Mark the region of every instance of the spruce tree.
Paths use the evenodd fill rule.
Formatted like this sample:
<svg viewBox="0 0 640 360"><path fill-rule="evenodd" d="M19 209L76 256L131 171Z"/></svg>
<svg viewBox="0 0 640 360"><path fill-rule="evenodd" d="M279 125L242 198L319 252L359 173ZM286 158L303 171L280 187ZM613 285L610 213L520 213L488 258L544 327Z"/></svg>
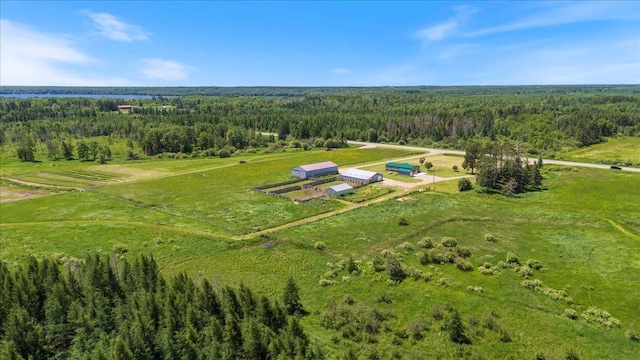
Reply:
<svg viewBox="0 0 640 360"><path fill-rule="evenodd" d="M287 313L290 315L299 314L303 314L303 307L299 295L299 289L292 277L291 276L288 280L284 290L284 294L283 299L286 309Z"/></svg>

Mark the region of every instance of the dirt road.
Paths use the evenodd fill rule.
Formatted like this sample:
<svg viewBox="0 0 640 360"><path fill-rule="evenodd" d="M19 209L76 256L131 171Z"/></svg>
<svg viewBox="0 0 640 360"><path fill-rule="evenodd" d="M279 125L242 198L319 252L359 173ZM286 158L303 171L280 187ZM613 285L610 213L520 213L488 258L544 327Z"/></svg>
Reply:
<svg viewBox="0 0 640 360"><path fill-rule="evenodd" d="M349 144L360 145L370 148L377 147L383 147L419 151L428 151L429 155L444 154L465 155L465 151L445 149L440 149L412 146L388 144L383 144L355 141L348 141ZM547 159L543 159L543 164L549 164L567 166L585 167L603 169L610 169L610 165L567 161ZM628 167L621 167L621 171L640 172L640 168ZM538 160L531 158L524 158L528 161L533 161Z"/></svg>

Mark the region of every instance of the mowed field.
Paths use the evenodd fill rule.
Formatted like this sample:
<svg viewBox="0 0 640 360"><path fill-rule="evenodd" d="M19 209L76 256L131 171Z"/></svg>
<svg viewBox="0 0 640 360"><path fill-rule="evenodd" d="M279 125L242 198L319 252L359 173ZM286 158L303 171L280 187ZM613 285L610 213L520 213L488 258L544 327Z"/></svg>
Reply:
<svg viewBox="0 0 640 360"><path fill-rule="evenodd" d="M625 331L640 332L640 174L603 170L545 166L545 190L512 197L469 192L457 193L456 181L436 183L436 191L409 190L377 191L349 212L350 202L322 199L300 204L252 191L255 186L287 180L292 166L330 159L343 167L409 157L409 152L380 148L250 155L223 159L154 160L103 165L57 162L54 168L70 177L71 172L109 174L96 183L84 184L83 191L49 190L52 195L0 204L0 259L18 265L27 254L81 257L94 250L110 256L115 244L126 247L125 257L153 253L165 274L184 272L196 278L206 277L232 286L243 282L259 293L279 297L288 277L292 275L300 287L302 301L308 313L301 321L313 341L324 345L329 359L352 349L362 358L376 350L383 359L398 354L403 358L534 358L541 353L548 359L561 359L571 351L582 359L635 359L640 351L640 343L629 340ZM328 308L333 304L348 304L355 312L373 308L392 313L378 333L358 343L322 325ZM428 251L419 245L428 236L436 249L444 250L442 238L453 238L470 253L471 271L461 271L453 264L421 264L419 253ZM439 308L459 311L473 345L457 346L450 341L443 321L434 316ZM376 257L391 250L413 275L396 284L389 283L387 274L370 266ZM15 179L29 172L29 181L46 183L53 178L37 174L51 171L51 164L42 164L40 171L22 171L24 164L4 163L2 176ZM620 327L609 328L580 316L591 307L603 310L620 321ZM343 213L251 238L253 232L336 211ZM523 266L529 260L537 260L543 267L523 276L513 267L501 267L511 252ZM522 285L525 280L540 280L545 288L566 294L558 298ZM420 338L402 335L418 320L426 326ZM483 275L477 267L487 263L500 271L492 276ZM351 273L339 267L351 258L361 271ZM566 308L577 312L577 320L564 316ZM20 189L19 185L2 184L4 189ZM317 242L325 243L324 250L317 249ZM236 240L246 234L249 240Z"/></svg>
<svg viewBox="0 0 640 360"><path fill-rule="evenodd" d="M619 138L611 138L601 144L596 144L591 146L570 151L566 153L560 154L560 158L572 161L581 161L623 165L628 166L640 166L640 138L636 137L623 137Z"/></svg>

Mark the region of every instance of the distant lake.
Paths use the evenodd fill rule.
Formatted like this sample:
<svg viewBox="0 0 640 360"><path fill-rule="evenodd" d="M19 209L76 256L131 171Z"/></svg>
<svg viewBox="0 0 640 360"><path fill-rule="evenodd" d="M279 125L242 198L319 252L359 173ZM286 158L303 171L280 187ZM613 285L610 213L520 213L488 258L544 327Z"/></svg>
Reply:
<svg viewBox="0 0 640 360"><path fill-rule="evenodd" d="M104 94L0 94L0 97L7 98L14 98L18 99L31 98L71 98L75 97L84 98L107 98L130 99L150 99L154 96L148 95L126 95ZM165 98L171 98L177 96L162 96Z"/></svg>

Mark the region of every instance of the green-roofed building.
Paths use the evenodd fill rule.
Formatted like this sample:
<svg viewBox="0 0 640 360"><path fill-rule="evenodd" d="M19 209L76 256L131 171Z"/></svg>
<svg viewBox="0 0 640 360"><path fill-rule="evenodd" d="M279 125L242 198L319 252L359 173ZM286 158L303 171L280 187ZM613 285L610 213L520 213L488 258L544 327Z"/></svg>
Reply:
<svg viewBox="0 0 640 360"><path fill-rule="evenodd" d="M386 171L395 171L398 175L413 176L421 171L419 165L413 165L408 163L390 162L386 164Z"/></svg>

